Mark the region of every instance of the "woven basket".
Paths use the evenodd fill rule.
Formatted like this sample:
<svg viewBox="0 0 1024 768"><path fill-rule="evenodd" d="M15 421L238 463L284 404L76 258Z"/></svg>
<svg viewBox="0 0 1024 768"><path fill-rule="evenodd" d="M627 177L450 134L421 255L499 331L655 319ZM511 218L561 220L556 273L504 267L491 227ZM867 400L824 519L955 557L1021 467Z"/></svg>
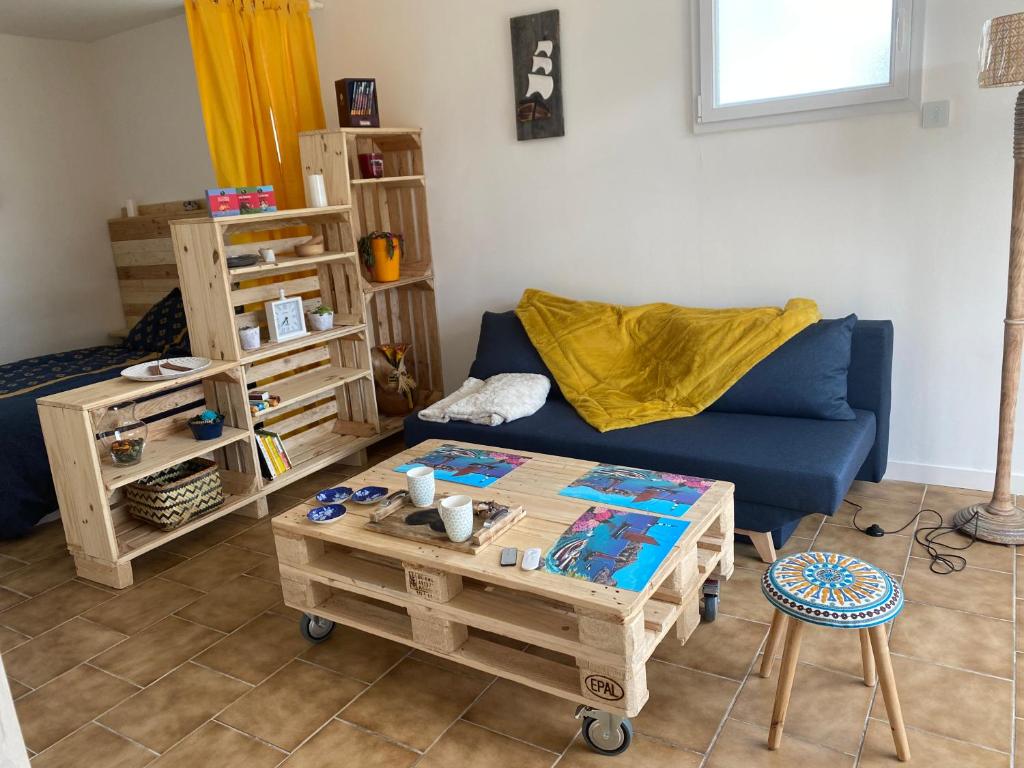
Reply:
<svg viewBox="0 0 1024 768"><path fill-rule="evenodd" d="M222 482L215 462L205 459L194 459L146 477L125 487L127 510L132 516L155 525L166 531L172 530L201 515L221 505L224 499Z"/></svg>

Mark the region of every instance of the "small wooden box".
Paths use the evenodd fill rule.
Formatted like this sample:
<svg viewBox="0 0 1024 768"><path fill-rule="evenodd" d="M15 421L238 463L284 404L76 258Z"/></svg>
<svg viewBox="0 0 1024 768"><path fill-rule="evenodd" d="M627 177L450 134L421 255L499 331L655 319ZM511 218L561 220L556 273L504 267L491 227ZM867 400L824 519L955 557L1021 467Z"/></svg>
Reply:
<svg viewBox="0 0 1024 768"><path fill-rule="evenodd" d="M375 128L380 126L379 109L375 78L345 78L335 81L336 98L339 117L339 123L341 127Z"/></svg>

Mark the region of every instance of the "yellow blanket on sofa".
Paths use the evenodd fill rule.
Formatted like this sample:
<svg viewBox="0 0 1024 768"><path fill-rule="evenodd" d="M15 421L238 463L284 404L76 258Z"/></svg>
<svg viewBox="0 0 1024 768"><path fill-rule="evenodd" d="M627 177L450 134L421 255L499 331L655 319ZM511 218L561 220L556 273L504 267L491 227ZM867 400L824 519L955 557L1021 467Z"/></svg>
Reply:
<svg viewBox="0 0 1024 768"><path fill-rule="evenodd" d="M821 318L815 301L792 298L783 309L773 307L724 309L688 308L662 303L631 307L568 299L530 288L525 291L516 311L531 341L557 381L563 393L584 420L602 432L661 420L695 415L710 405L755 365L802 330Z"/></svg>

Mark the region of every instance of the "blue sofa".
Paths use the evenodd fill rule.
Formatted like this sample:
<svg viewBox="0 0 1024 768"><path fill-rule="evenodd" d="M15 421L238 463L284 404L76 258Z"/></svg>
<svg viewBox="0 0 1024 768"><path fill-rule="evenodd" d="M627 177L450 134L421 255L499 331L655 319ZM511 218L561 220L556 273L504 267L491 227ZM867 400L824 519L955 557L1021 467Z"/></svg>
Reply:
<svg viewBox="0 0 1024 768"><path fill-rule="evenodd" d="M492 428L458 421L442 424L422 421L414 414L405 420L405 443L411 447L430 438L486 444L508 449L538 452L731 481L735 484L735 516L737 529L769 533L776 547L782 546L804 516L815 513L834 514L855 479L879 482L885 473L888 448L893 330L891 321L857 321L852 326L846 400L852 410L844 421L717 411L728 397L696 416L600 433L580 418L554 385L545 406L532 416ZM482 379L503 372L541 373L552 377L513 312L484 314L477 354L469 375Z"/></svg>

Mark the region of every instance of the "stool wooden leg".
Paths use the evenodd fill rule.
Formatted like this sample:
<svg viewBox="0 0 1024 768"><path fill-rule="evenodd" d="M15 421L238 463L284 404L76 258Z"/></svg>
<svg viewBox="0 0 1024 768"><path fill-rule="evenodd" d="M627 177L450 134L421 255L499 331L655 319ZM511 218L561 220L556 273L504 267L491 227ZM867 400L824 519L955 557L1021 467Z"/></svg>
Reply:
<svg viewBox="0 0 1024 768"><path fill-rule="evenodd" d="M910 760L910 750L897 691L884 625L878 625L868 630L876 664L883 697L894 741L898 760L905 762Z"/></svg>
<svg viewBox="0 0 1024 768"><path fill-rule="evenodd" d="M775 656L784 637L787 621L787 615L776 609L771 624L759 672L761 678L770 678Z"/></svg>
<svg viewBox="0 0 1024 768"><path fill-rule="evenodd" d="M777 750L781 744L784 725L789 703L792 686L796 671L804 622L794 619L787 622L786 642L780 670L780 676L777 687L769 736L768 745L770 750Z"/></svg>
<svg viewBox="0 0 1024 768"><path fill-rule="evenodd" d="M865 686L873 687L877 681L875 663L871 646L869 633L867 629L859 629L859 634L862 658L863 678Z"/></svg>

